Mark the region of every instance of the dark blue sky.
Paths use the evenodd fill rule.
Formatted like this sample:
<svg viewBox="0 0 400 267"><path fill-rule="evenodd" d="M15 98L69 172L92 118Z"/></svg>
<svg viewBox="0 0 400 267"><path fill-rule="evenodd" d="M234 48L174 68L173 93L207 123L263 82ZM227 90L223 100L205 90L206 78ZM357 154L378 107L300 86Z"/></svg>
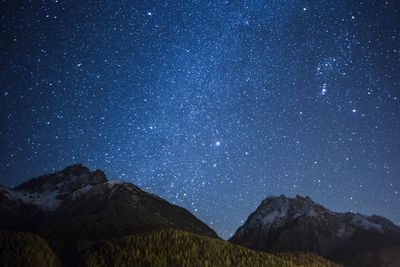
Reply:
<svg viewBox="0 0 400 267"><path fill-rule="evenodd" d="M1 16L0 43L0 183L11 186L32 177L77 163L104 170L110 178L125 179L188 209L215 229L223 237L229 237L261 200L270 194L306 195L336 211L354 211L385 216L400 224L400 2L396 0L382 1L313 1L291 0L207 1L4 1L0 3Z"/></svg>

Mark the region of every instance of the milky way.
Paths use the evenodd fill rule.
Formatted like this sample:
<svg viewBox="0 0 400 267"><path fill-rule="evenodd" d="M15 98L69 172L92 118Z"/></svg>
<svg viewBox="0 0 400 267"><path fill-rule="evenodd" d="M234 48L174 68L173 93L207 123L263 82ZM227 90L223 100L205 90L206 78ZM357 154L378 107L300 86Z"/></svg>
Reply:
<svg viewBox="0 0 400 267"><path fill-rule="evenodd" d="M336 211L352 211L385 216L400 224L400 60L400 3L396 1L302 1L298 0L202 1L5 1L0 2L1 17L0 42L0 183L11 186L32 177L77 163L104 170L110 178L128 180L142 188L188 209L227 239L262 199L271 194L306 195Z"/></svg>

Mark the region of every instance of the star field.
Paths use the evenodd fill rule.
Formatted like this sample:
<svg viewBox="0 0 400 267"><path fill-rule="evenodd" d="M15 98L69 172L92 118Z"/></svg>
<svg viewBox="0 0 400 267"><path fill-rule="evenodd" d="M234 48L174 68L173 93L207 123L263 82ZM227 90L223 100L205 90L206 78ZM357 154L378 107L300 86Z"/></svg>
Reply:
<svg viewBox="0 0 400 267"><path fill-rule="evenodd" d="M0 183L10 187L38 175L60 169L75 163L83 163L92 169L101 168L111 178L130 181L142 188L188 209L218 232L221 237L228 239L265 196L273 194L307 195L329 208L338 211L353 211L384 216L400 224L400 66L400 3L394 0L386 1L305 1L301 0L195 1L14 1L2 0L0 4Z"/></svg>

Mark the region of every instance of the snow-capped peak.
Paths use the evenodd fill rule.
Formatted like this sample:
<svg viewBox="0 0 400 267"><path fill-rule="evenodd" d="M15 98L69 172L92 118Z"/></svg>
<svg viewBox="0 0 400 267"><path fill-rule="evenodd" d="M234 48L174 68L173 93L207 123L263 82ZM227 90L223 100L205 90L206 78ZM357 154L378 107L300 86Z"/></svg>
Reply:
<svg viewBox="0 0 400 267"><path fill-rule="evenodd" d="M49 191L40 193L36 192L18 191L14 191L8 190L8 195L10 199L14 200L18 200L28 204L31 204L39 207L45 210L52 211L56 210L57 208L60 204L61 200L59 197L59 190Z"/></svg>
<svg viewBox="0 0 400 267"><path fill-rule="evenodd" d="M345 240L352 237L358 230L383 234L396 228L389 220L376 216L368 216L360 214L349 213L340 213L331 211L307 197L296 196L295 198L289 198L283 195L277 197L270 196L264 199L260 205L248 218L243 226L241 226L232 238L233 242L243 242L248 245L248 239L254 238L257 240L254 236L272 237L280 233L284 229L295 229L300 233L306 235L311 231L312 235L318 240L321 235L322 240L327 237L339 240Z"/></svg>
<svg viewBox="0 0 400 267"><path fill-rule="evenodd" d="M103 172L99 170L91 172L85 167L81 165L74 165L66 168L62 171L51 174L38 177L31 180L11 189L7 189L7 194L10 199L24 202L25 203L35 205L44 210L53 211L60 205L65 196L70 195L74 197L84 194L90 191L93 186L99 184L107 182L105 175Z"/></svg>
<svg viewBox="0 0 400 267"><path fill-rule="evenodd" d="M352 220L351 219L351 224L356 227L359 227L366 230L375 230L381 232L383 232L383 226L374 222L370 221L368 216L357 213L358 214L354 214Z"/></svg>
<svg viewBox="0 0 400 267"><path fill-rule="evenodd" d="M317 212L314 208L318 206L317 204L307 197L296 196L296 198L289 198L283 195L278 197L270 196L263 200L261 204L256 211L255 215L252 219L253 223L260 223L265 226L273 225L278 226L284 223L288 220L292 220L305 215L312 216L316 216Z"/></svg>

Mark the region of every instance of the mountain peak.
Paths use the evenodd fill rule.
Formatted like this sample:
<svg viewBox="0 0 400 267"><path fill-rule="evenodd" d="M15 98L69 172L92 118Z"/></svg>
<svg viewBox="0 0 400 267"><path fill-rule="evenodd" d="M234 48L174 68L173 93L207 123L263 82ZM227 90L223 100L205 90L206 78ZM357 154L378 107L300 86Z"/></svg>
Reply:
<svg viewBox="0 0 400 267"><path fill-rule="evenodd" d="M281 194L280 196L270 196L264 199L258 208L253 212L230 240L235 243L254 249L264 251L288 251L292 250L313 252L331 259L342 260L352 253L354 254L364 249L372 249L400 245L400 228L387 219L375 215L371 216L351 212L343 213L334 212L315 202L310 198L297 195L294 199Z"/></svg>
<svg viewBox="0 0 400 267"><path fill-rule="evenodd" d="M254 213L249 216L245 224L246 225L258 225L264 229L274 228L283 226L294 220L296 220L300 217L305 216L313 217L323 213L327 210L310 199L311 198L298 195L293 199L282 194L278 196L269 196L263 200ZM245 228L240 227L236 233L240 235L244 233Z"/></svg>
<svg viewBox="0 0 400 267"><path fill-rule="evenodd" d="M36 192L40 193L58 190L62 192L69 192L77 190L88 185L96 185L102 183L107 182L107 179L105 175L101 170L97 170L92 172L86 167L81 164L67 166L64 170L50 174L48 174L34 178L13 188L13 190L20 191L32 192Z"/></svg>
<svg viewBox="0 0 400 267"><path fill-rule="evenodd" d="M82 238L118 236L124 233L133 233L165 228L174 228L217 237L216 233L210 228L185 209L176 206L159 197L144 191L133 184L126 181L108 181L105 174L101 170L91 171L85 166L79 164L66 167L60 171L34 178L14 188L5 188L0 190L0 215L8 214L0 218L8 218L0 223L9 227L14 225L16 221L33 221L35 225L28 225L23 227L42 227L48 223L54 223L54 219L59 225L53 227L67 228L66 224L74 230L79 223L81 229L77 231ZM70 233L65 238L69 238Z"/></svg>
<svg viewBox="0 0 400 267"><path fill-rule="evenodd" d="M100 169L92 172L81 164L69 166L64 169L64 170L49 174L44 175L34 178L11 189L7 190L10 198L26 203L35 205L45 210L54 211L61 203L65 196L82 189L88 190L92 187L106 182L108 181L104 173Z"/></svg>
<svg viewBox="0 0 400 267"><path fill-rule="evenodd" d="M300 202L306 202L313 203L317 204L308 196L305 196L297 195L293 198L287 196L283 194L282 194L278 196L272 195L267 196L262 202L262 204L269 204L272 202L293 202L291 201Z"/></svg>
<svg viewBox="0 0 400 267"><path fill-rule="evenodd" d="M298 194L293 198L289 197L284 194L280 194L279 196L274 195L270 195L265 198L264 200L282 199L286 199L295 200L295 199L302 200L313 201L309 196L305 196L299 195Z"/></svg>
<svg viewBox="0 0 400 267"><path fill-rule="evenodd" d="M60 172L75 174L79 174L86 173L90 172L89 169L82 164L74 164L76 165L71 165L64 168L65 169Z"/></svg>

